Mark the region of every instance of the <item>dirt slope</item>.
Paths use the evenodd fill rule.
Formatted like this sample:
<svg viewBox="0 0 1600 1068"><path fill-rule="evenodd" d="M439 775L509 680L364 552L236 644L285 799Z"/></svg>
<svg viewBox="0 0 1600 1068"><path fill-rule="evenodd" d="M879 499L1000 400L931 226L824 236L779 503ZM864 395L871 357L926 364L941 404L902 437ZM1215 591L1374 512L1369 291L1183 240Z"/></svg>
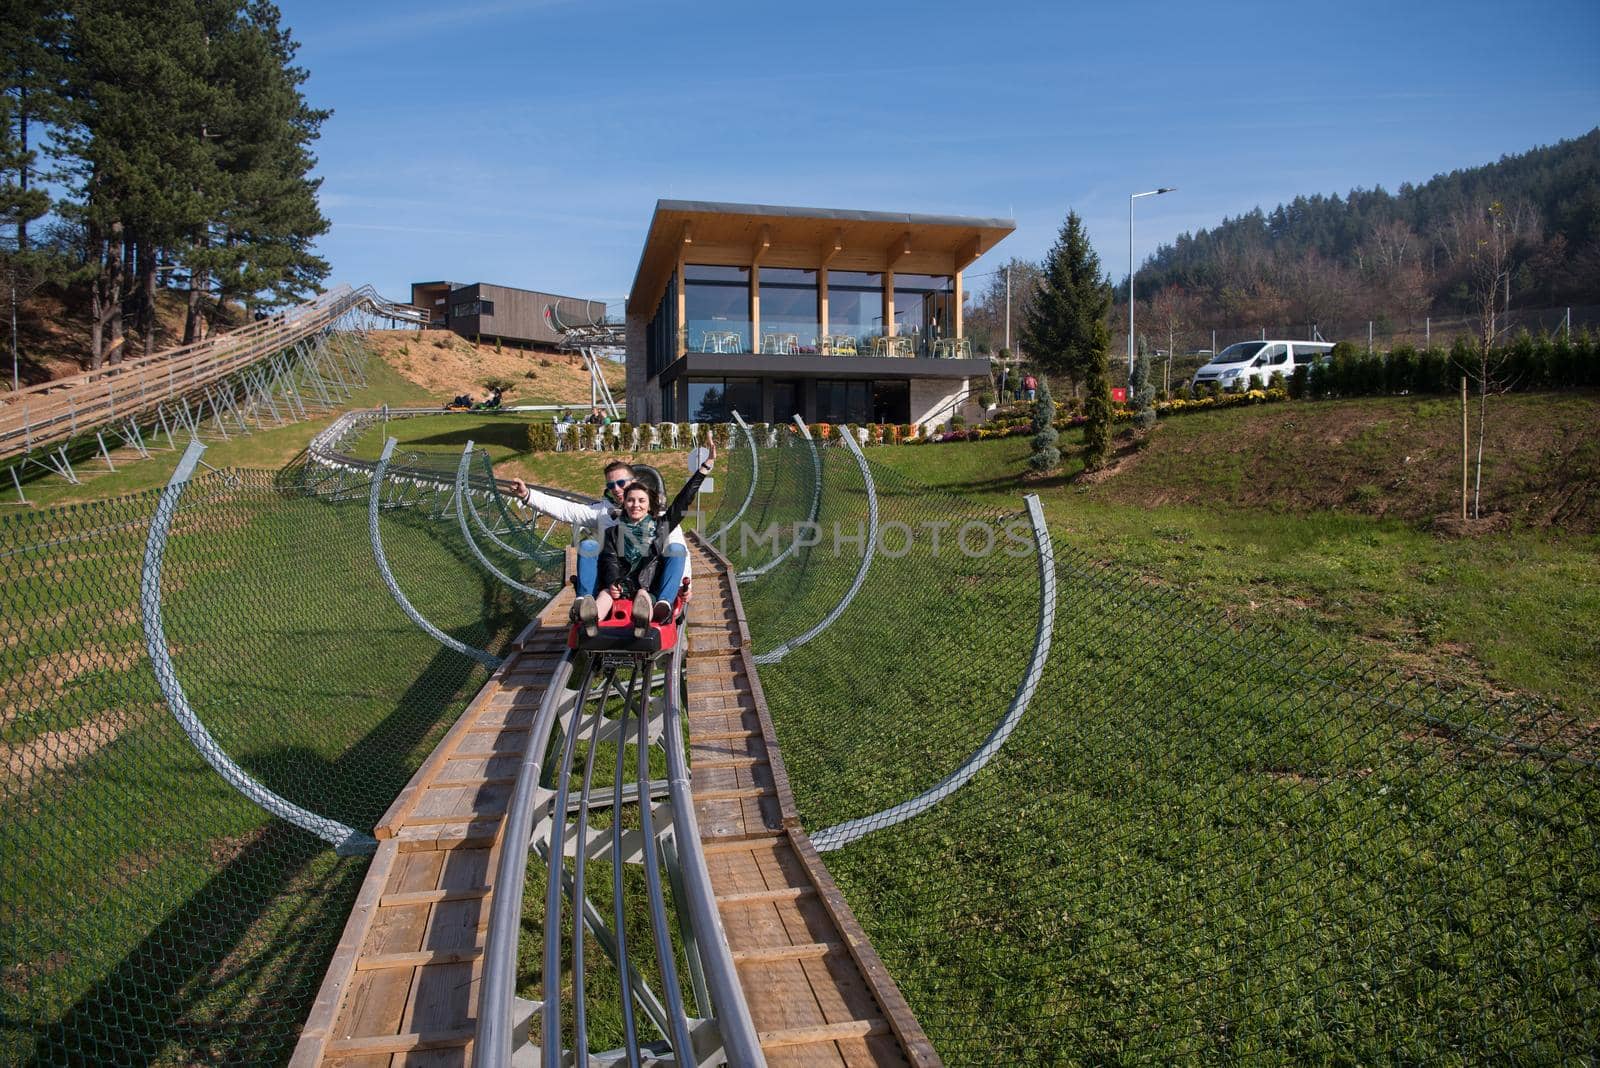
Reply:
<svg viewBox="0 0 1600 1068"><path fill-rule="evenodd" d="M588 373L579 354L531 351L505 346L498 352L492 344L477 345L448 331L375 331L369 336L376 353L407 379L426 389L442 403L464 392L480 399L485 393L484 381L494 377L511 381L516 387L506 395L506 403L588 403L591 394ZM606 361L604 367L610 387L619 400L624 378L623 366Z"/></svg>
<svg viewBox="0 0 1600 1068"><path fill-rule="evenodd" d="M21 384L27 386L86 371L90 355L91 320L88 288L79 285L68 287L46 286L19 304L17 340ZM182 291L162 289L156 291L155 347L157 351L181 344L186 313L186 296ZM9 389L10 371L9 305L4 311L3 348L4 388ZM133 330L134 317L130 315L124 320L128 331L127 355L143 356L143 337ZM232 305L224 312L225 320L211 323L212 330L230 329L244 321L242 311Z"/></svg>

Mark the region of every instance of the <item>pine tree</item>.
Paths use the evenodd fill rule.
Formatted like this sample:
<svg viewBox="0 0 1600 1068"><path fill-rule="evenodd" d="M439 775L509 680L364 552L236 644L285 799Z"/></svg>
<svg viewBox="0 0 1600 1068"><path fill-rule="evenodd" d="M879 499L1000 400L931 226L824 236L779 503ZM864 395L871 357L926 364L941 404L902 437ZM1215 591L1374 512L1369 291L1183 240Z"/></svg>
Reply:
<svg viewBox="0 0 1600 1068"><path fill-rule="evenodd" d="M1053 470L1059 463L1058 433L1054 428L1055 407L1049 388L1047 379L1040 379L1032 419L1033 436L1031 442L1034 451L1028 460L1030 468L1039 472Z"/></svg>
<svg viewBox="0 0 1600 1068"><path fill-rule="evenodd" d="M1085 471L1095 471L1103 467L1110 453L1112 420L1112 398L1106 355L1103 350L1094 360L1086 379L1087 396L1085 408L1084 443Z"/></svg>
<svg viewBox="0 0 1600 1068"><path fill-rule="evenodd" d="M0 137L0 224L14 230L13 251L26 254L30 249L29 224L49 213L52 203L48 192L38 183L51 181L56 175L45 166L38 147L46 131L60 122L65 108L65 13L56 5L30 0L0 0Z"/></svg>
<svg viewBox="0 0 1600 1068"><path fill-rule="evenodd" d="M280 302L302 298L321 284L329 266L312 251L312 242L329 227L318 207L310 146L328 113L309 108L299 89L308 75L292 64L296 48L272 3L236 0L77 0L67 32L69 118L56 142L76 194L71 216L85 228L87 280L93 282L93 363L119 359L123 306L137 296L147 351L153 344L153 304L159 260L187 270L191 297L184 341L193 341L203 330L206 299Z"/></svg>
<svg viewBox="0 0 1600 1068"><path fill-rule="evenodd" d="M1156 391L1151 378L1150 356L1142 345L1137 355L1130 383L1131 399L1136 415L1135 424L1142 429L1147 429L1157 421L1154 403Z"/></svg>
<svg viewBox="0 0 1600 1068"><path fill-rule="evenodd" d="M1050 372L1068 375L1078 383L1088 383L1096 366L1102 366L1110 338L1105 323L1112 296L1080 217L1070 210L1056 241L1046 258L1041 287L1023 323L1023 339L1031 360Z"/></svg>
<svg viewBox="0 0 1600 1068"><path fill-rule="evenodd" d="M78 201L72 210L84 225L88 243L86 272L92 284L91 365L122 359L123 308L130 294L127 250L144 245L144 272L154 272L154 248L202 221L215 206L205 198L207 160L203 149L208 96L204 79L205 29L195 0L168 0L162 3L130 3L119 0L78 0L68 29L70 119L57 139L59 152L67 159Z"/></svg>
<svg viewBox="0 0 1600 1068"><path fill-rule="evenodd" d="M203 259L221 298L238 297L250 306L265 294L264 303L296 302L316 291L328 274L328 263L312 252L311 243L330 227L315 199L320 180L308 177L316 161L309 148L331 111L310 108L300 90L308 74L292 64L298 46L280 24L279 10L272 4L254 0L214 45L220 106L219 127L228 132L216 144L218 171L227 188L227 207L215 221Z"/></svg>

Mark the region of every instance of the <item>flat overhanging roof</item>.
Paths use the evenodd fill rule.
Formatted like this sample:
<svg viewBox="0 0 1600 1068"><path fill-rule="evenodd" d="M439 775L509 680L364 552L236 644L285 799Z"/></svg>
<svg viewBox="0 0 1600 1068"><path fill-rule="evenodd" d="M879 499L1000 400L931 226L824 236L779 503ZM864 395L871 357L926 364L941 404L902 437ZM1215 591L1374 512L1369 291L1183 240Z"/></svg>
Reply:
<svg viewBox="0 0 1600 1068"><path fill-rule="evenodd" d="M1015 221L1008 219L658 199L627 305L629 313L650 313L658 301L682 254L686 262L746 266L793 267L954 275L1015 230Z"/></svg>

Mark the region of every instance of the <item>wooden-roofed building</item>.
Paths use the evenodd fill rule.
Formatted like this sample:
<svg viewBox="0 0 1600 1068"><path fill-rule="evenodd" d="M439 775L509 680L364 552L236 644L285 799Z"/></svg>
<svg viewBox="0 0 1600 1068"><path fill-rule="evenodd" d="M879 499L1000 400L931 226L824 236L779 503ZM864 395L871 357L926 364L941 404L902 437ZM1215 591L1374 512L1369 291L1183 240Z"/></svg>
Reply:
<svg viewBox="0 0 1600 1068"><path fill-rule="evenodd" d="M948 420L988 376L989 360L974 356L962 330L962 272L1015 228L1012 220L827 209L659 200L627 303L627 412L631 421L722 421L736 409L747 421L784 422L797 413L808 422L924 422Z"/></svg>

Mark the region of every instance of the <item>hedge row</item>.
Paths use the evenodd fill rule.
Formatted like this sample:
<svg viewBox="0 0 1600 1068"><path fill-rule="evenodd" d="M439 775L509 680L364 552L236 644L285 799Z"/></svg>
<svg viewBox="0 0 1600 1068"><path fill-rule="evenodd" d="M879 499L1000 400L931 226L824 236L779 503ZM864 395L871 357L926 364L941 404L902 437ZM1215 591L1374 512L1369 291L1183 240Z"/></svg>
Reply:
<svg viewBox="0 0 1600 1068"><path fill-rule="evenodd" d="M1268 388L1239 392L1204 395L1193 399L1179 397L1155 402L1154 407L1158 417L1240 406L1287 401L1290 395L1284 388ZM1008 421L964 429L958 429L921 439L917 443L937 443L988 440L999 438L1027 436L1033 433L1030 422ZM1088 420L1082 413L1064 413L1051 424L1059 431L1080 427ZM1134 422L1137 413L1133 408L1119 407L1113 409L1113 422L1118 423ZM1062 405L1057 405L1057 412L1063 412Z"/></svg>
<svg viewBox="0 0 1600 1068"><path fill-rule="evenodd" d="M1297 368L1287 385L1291 396L1313 398L1457 392L1464 376L1475 389L1483 369L1478 348L1466 337L1458 337L1450 349L1416 349L1408 345L1397 346L1386 354L1362 352L1345 342L1335 347L1332 358L1309 368ZM1585 329L1572 336L1522 336L1492 352L1488 361L1489 386L1493 390L1542 391L1600 387L1600 339Z"/></svg>
<svg viewBox="0 0 1600 1068"><path fill-rule="evenodd" d="M640 430L640 448L649 448L651 424L635 424L620 422L597 428L588 424L576 424L568 430L564 448L570 450L630 452L633 448L633 433L636 427ZM925 439L927 430L919 424L866 424L856 429L866 429L866 445L893 444ZM530 451L540 452L556 451L557 434L553 423L540 421L528 424L527 438ZM702 435L708 425L714 427L721 445L734 448L744 440L743 432L735 423L697 424ZM809 426L813 439L822 442L839 442L846 424L815 423ZM753 423L748 426L758 442L765 445L774 430L789 434L798 433L792 424ZM679 422L677 440L679 449L685 449L693 434L691 424ZM663 447L671 447L672 437L668 423L656 424ZM601 429L601 448L596 450L594 444L596 429Z"/></svg>
<svg viewBox="0 0 1600 1068"><path fill-rule="evenodd" d="M1001 420L970 428L958 426L945 432L939 426L925 427L920 424L811 424L809 428L815 441L839 443L846 428L856 431L856 440L863 445L918 444L986 440L1032 434L1030 422ZM1190 399L1181 397L1155 402L1155 411L1161 417L1207 410L1288 400L1289 393L1281 387L1237 393L1223 393ZM530 451L545 452L556 450L556 436L552 423L538 422L528 425L527 434ZM630 452L634 425L624 422L615 436L606 426L601 451ZM758 443L767 444L773 431L789 434L797 433L793 425L756 423L749 426ZM733 423L713 424L721 444L732 447L743 441L743 432ZM1058 416L1053 425L1058 431L1079 427L1086 421L1084 415L1070 412L1057 405ZM593 451L593 427L581 425L582 445L567 443L566 448ZM1117 423L1131 422L1137 413L1127 407L1114 409L1113 418ZM681 447L692 438L691 424L679 423L678 441ZM641 448L649 446L648 425L641 424ZM658 424L664 445L672 440L666 424ZM706 423L698 426L703 434Z"/></svg>

